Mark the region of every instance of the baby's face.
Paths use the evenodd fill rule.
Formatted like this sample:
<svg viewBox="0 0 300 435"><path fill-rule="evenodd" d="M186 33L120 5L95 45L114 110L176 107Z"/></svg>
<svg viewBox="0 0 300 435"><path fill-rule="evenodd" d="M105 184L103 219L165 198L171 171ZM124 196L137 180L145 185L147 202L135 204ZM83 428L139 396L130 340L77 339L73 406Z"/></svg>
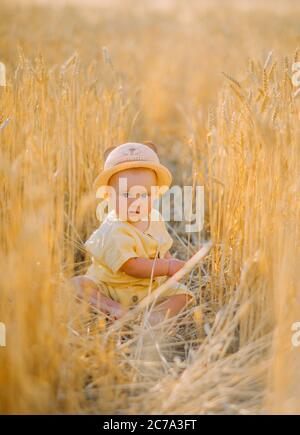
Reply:
<svg viewBox="0 0 300 435"><path fill-rule="evenodd" d="M145 168L132 168L117 173L112 176L109 181L109 185L114 189L115 195L115 204L117 213L121 218L130 222L137 222L143 220L149 220L149 216L153 206L153 202L156 196L155 191L155 187L157 183L157 179L156 174L153 170Z"/></svg>

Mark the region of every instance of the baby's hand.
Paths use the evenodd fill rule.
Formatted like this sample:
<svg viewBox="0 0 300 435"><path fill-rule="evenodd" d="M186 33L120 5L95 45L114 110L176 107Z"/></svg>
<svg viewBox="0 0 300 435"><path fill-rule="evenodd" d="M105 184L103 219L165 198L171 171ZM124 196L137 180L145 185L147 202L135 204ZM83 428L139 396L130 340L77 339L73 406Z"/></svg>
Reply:
<svg viewBox="0 0 300 435"><path fill-rule="evenodd" d="M173 275L178 271L185 265L185 261L180 260L173 258L168 260L169 262L169 264L168 275L171 276Z"/></svg>

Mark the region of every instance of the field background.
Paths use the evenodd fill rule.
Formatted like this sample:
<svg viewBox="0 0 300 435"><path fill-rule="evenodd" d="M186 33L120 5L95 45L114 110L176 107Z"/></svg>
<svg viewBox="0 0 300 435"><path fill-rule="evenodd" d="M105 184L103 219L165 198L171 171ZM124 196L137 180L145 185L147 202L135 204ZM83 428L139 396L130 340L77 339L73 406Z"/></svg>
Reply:
<svg viewBox="0 0 300 435"><path fill-rule="evenodd" d="M1 283L0 320L7 326L7 348L0 348L0 413L152 413L207 414L300 413L300 348L291 346L292 324L300 320L300 194L300 97L294 97L292 63L300 60L300 5L298 1L211 1L118 1L56 2L2 1L0 5L0 61L6 65L6 87L0 87L0 127ZM96 198L91 185L102 166L102 153L105 148L122 142L150 140L158 144L161 159L173 170L175 184L199 183L205 187L205 227L202 234L188 237L182 225L174 222L169 229L175 240L173 253L185 260L197 249L200 240L212 238L214 246L208 257L188 277L187 283L197 294L198 306L178 317L173 336L167 322L163 335L158 328L150 333L145 325L136 322L108 336L105 322L96 314L91 318L85 305L78 305L66 283L71 276L85 271L89 261L83 250L83 241L98 225L95 214ZM127 349L120 333L126 333L131 337Z"/></svg>

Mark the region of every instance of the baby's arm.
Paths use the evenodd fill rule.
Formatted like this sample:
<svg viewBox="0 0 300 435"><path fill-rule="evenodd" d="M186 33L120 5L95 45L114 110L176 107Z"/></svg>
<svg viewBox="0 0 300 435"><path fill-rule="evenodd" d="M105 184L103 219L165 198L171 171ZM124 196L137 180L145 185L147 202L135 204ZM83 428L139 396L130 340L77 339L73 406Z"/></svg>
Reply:
<svg viewBox="0 0 300 435"><path fill-rule="evenodd" d="M141 257L134 258L128 259L122 266L120 270L131 276L142 278L147 278L151 277L153 272L153 276L171 276L184 266L185 262L180 260L175 259L170 256L166 258L153 260Z"/></svg>

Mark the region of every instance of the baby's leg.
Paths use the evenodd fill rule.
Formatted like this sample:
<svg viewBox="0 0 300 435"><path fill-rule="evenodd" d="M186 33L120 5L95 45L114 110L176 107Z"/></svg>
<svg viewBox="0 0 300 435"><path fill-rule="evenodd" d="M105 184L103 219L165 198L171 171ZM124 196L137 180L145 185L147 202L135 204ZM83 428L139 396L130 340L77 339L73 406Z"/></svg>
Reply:
<svg viewBox="0 0 300 435"><path fill-rule="evenodd" d="M83 275L71 278L70 283L74 287L76 294L78 298L86 300L90 305L106 314L110 314L113 318L117 319L121 317L126 312L119 303L106 296L101 293L100 288L94 281Z"/></svg>
<svg viewBox="0 0 300 435"><path fill-rule="evenodd" d="M150 324L153 326L159 323L165 319L174 316L179 313L182 309L186 307L192 297L187 294L176 294L178 295L173 295L167 298L162 302L156 304L150 315L149 320Z"/></svg>

